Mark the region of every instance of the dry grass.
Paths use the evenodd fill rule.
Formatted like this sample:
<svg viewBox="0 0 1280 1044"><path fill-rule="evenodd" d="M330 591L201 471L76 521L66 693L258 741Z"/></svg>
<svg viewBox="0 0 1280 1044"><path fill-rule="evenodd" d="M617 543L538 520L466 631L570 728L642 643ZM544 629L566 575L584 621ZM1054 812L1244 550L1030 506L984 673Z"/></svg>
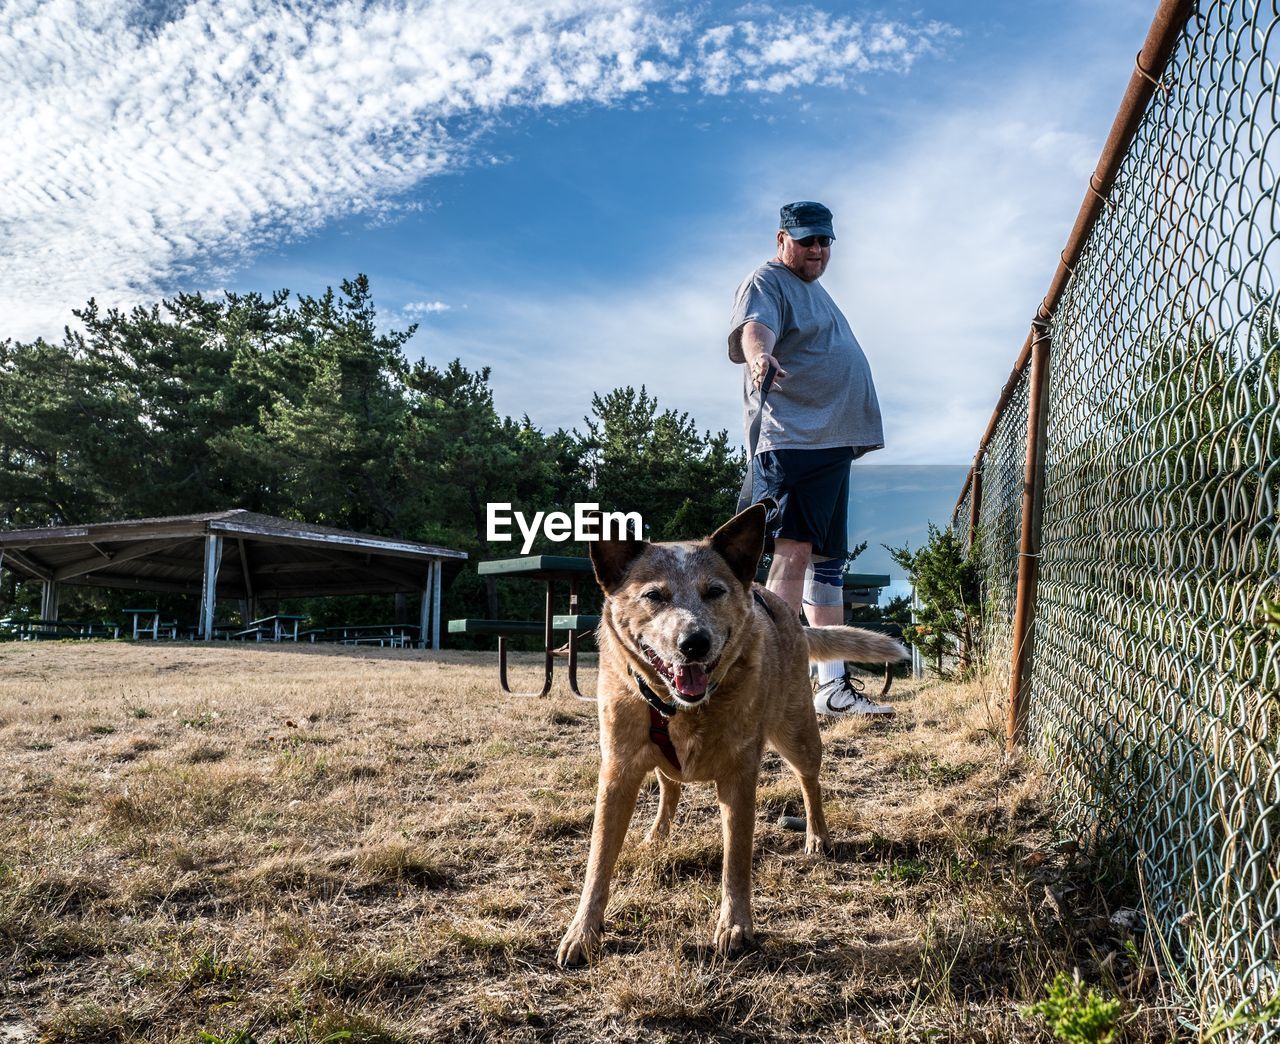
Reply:
<svg viewBox="0 0 1280 1044"><path fill-rule="evenodd" d="M1099 894L1071 875L1048 830L1041 781L1024 763L1006 758L996 737L999 716L976 688L899 683L896 725L841 721L825 726L824 780L837 855L830 862L805 859L800 836L776 827L778 815L799 813L799 788L771 755L760 789L755 882L760 951L727 963L707 948L718 896L719 828L711 787L689 787L670 846L652 850L637 843L656 801L647 788L616 878L603 956L586 972L560 973L554 948L575 907L590 829L596 758L594 708L560 693L544 700L507 700L498 694L492 655L276 647L23 643L0 647L0 1040L111 1042L249 1038L267 1042L471 1040L1044 1040L1044 1028L1018 1014L1057 970L1076 968L1128 999L1122 1036L1139 1041L1168 1036L1167 1021L1139 1001L1151 978L1126 956Z"/></svg>

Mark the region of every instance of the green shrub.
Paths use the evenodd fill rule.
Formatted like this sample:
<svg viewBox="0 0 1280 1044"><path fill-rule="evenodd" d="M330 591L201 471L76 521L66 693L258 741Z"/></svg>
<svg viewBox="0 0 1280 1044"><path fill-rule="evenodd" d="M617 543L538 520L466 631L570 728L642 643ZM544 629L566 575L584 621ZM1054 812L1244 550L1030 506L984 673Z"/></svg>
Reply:
<svg viewBox="0 0 1280 1044"><path fill-rule="evenodd" d="M1019 1013L1025 1018L1042 1017L1057 1038L1069 1044L1109 1044L1113 1038L1116 1020L1122 1006L1120 1001L1107 999L1090 987L1085 987L1078 978L1059 972L1051 984L1046 998L1032 1005L1021 1008Z"/></svg>

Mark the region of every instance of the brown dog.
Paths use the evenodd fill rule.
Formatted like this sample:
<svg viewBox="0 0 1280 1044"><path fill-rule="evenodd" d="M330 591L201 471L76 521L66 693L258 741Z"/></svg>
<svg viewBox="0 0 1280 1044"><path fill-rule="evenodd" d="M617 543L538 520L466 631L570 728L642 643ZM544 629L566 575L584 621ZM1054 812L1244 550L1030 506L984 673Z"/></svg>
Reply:
<svg viewBox="0 0 1280 1044"><path fill-rule="evenodd" d="M599 939L614 865L630 822L644 775L655 768L660 790L659 809L646 840L666 839L685 781L714 781L721 810L724 842L722 905L713 943L720 952L736 954L753 943L750 884L758 765L767 742L799 776L806 811L806 853L821 854L829 844L818 778L822 750L808 674L809 660L895 661L907 655L899 644L886 636L849 627L803 628L785 600L752 583L764 543L766 508L757 504L734 517L706 541L658 544L630 540L594 542L590 552L597 580L606 596L598 636L600 663L598 690L602 758L585 884L578 910L561 942L557 961L563 966L582 964Z"/></svg>

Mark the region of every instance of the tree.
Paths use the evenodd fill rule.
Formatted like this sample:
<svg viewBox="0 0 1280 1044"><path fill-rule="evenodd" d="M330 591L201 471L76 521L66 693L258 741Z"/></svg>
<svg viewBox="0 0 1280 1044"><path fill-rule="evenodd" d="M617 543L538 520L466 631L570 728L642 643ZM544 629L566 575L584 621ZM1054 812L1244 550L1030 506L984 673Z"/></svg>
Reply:
<svg viewBox="0 0 1280 1044"><path fill-rule="evenodd" d="M301 297L288 322L289 350L282 358L277 352L273 361L285 365L290 379L264 390L269 396L254 432L255 458L265 463L293 517L359 531L395 533L406 490L396 457L407 418L403 384L407 366L400 348L414 329L379 335L367 277L342 282L340 297L331 288L319 297Z"/></svg>
<svg viewBox="0 0 1280 1044"><path fill-rule="evenodd" d="M89 384L82 358L60 346L41 339L26 345L8 340L0 342L0 524L15 528L75 522L94 510L101 497L98 478L84 462L84 448L96 446L95 404L88 401Z"/></svg>
<svg viewBox="0 0 1280 1044"><path fill-rule="evenodd" d="M368 279L361 275L317 296L181 294L145 308L101 310L93 299L75 313L82 326L57 342L0 342L0 525L11 528L242 508L304 521L457 547L479 559L512 553L509 543L491 547L486 532L488 503L509 503L519 512L572 511L575 503L593 499L609 510L639 511L653 539L694 538L710 533L731 515L744 464L723 433L700 433L689 415L661 409L645 389L622 388L594 398L586 431L541 432L526 416L517 421L496 412L487 368L470 371L456 359L444 366L406 360L403 347L414 331L380 332ZM538 592L529 585L486 585L468 568L446 594L446 615L539 615ZM582 548L543 540L533 550L584 553Z"/></svg>
<svg viewBox="0 0 1280 1044"><path fill-rule="evenodd" d="M410 509L414 514L412 527L425 539L458 547L481 559L509 551L509 546L491 547L487 537L487 504L508 502L521 511L549 510L572 504L586 488L577 437L560 429L547 437L525 417L520 423L498 416L489 384L490 368L470 372L456 359L442 369L420 361L407 373L408 427L402 448L401 467L411 470L418 494ZM458 599L491 617L502 615L498 586L491 580L482 585L470 569L457 580ZM524 587L507 593L517 602L527 596ZM533 604L519 608L537 616Z"/></svg>
<svg viewBox="0 0 1280 1044"><path fill-rule="evenodd" d="M953 673L945 667L945 659L956 659L961 675L979 667L977 638L981 629L981 601L977 559L972 548L966 553L958 537L950 528L942 529L930 522L926 544L913 553L907 545L900 548L886 547L892 558L909 576L920 602L916 626L903 628L905 640L921 649L939 675L949 678Z"/></svg>
<svg viewBox="0 0 1280 1044"><path fill-rule="evenodd" d="M668 409L660 412L657 400L642 386L638 393L630 386L592 397L592 416L585 418L587 433L580 438L592 484L591 495L606 510L640 513L649 528L648 538L658 540L692 539L710 534L733 514L745 464L741 454L729 448L727 431L699 433L690 415Z"/></svg>

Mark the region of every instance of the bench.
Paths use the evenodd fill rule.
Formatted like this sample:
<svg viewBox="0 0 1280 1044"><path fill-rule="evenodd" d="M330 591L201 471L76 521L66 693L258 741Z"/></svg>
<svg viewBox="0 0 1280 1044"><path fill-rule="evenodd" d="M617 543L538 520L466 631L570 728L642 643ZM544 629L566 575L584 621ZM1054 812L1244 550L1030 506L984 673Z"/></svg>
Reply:
<svg viewBox="0 0 1280 1044"><path fill-rule="evenodd" d="M405 634L388 632L380 634L369 634L338 639L344 645L376 645L380 647L388 646L392 648L406 648L411 640Z"/></svg>
<svg viewBox="0 0 1280 1044"><path fill-rule="evenodd" d="M394 623L381 624L337 625L300 632L299 638L305 636L312 642L322 641L349 645L376 644L380 646L389 645L394 648L407 648L416 643L419 629L417 625Z"/></svg>
<svg viewBox="0 0 1280 1044"><path fill-rule="evenodd" d="M500 635L515 634L543 634L544 626L540 621L491 620L465 618L448 621L448 633L461 634L496 634Z"/></svg>
<svg viewBox="0 0 1280 1044"><path fill-rule="evenodd" d="M120 628L118 624L112 621L102 621L95 623L90 623L83 626L79 636L89 638L118 639L120 635Z"/></svg>
<svg viewBox="0 0 1280 1044"><path fill-rule="evenodd" d="M22 639L56 639L119 638L119 626L112 621L86 621L30 619L23 622L13 636Z"/></svg>
<svg viewBox="0 0 1280 1044"><path fill-rule="evenodd" d="M456 634L494 634L503 635L522 634L539 635L544 633L544 624L536 621L494 620L463 618L448 621L448 632ZM571 614L552 616L552 630L576 632L593 631L599 624L601 618L597 615Z"/></svg>
<svg viewBox="0 0 1280 1044"><path fill-rule="evenodd" d="M513 635L545 635L545 623L537 621L511 620L495 620L465 618L448 621L448 632L452 634L498 634L499 674L502 690L510 693L507 675L507 637ZM571 691L580 698L577 679L577 642L581 634L592 631L600 624L599 615L575 614L552 615L551 626L552 631L569 631L569 641L563 649L552 650L549 645L546 651L546 667L543 690L536 695L545 695L550 688L552 655L564 655L568 657L568 672Z"/></svg>
<svg viewBox="0 0 1280 1044"><path fill-rule="evenodd" d="M567 630L575 632L594 631L599 625L601 619L599 615L592 615L575 614L571 615L554 615L552 626L554 630Z"/></svg>

